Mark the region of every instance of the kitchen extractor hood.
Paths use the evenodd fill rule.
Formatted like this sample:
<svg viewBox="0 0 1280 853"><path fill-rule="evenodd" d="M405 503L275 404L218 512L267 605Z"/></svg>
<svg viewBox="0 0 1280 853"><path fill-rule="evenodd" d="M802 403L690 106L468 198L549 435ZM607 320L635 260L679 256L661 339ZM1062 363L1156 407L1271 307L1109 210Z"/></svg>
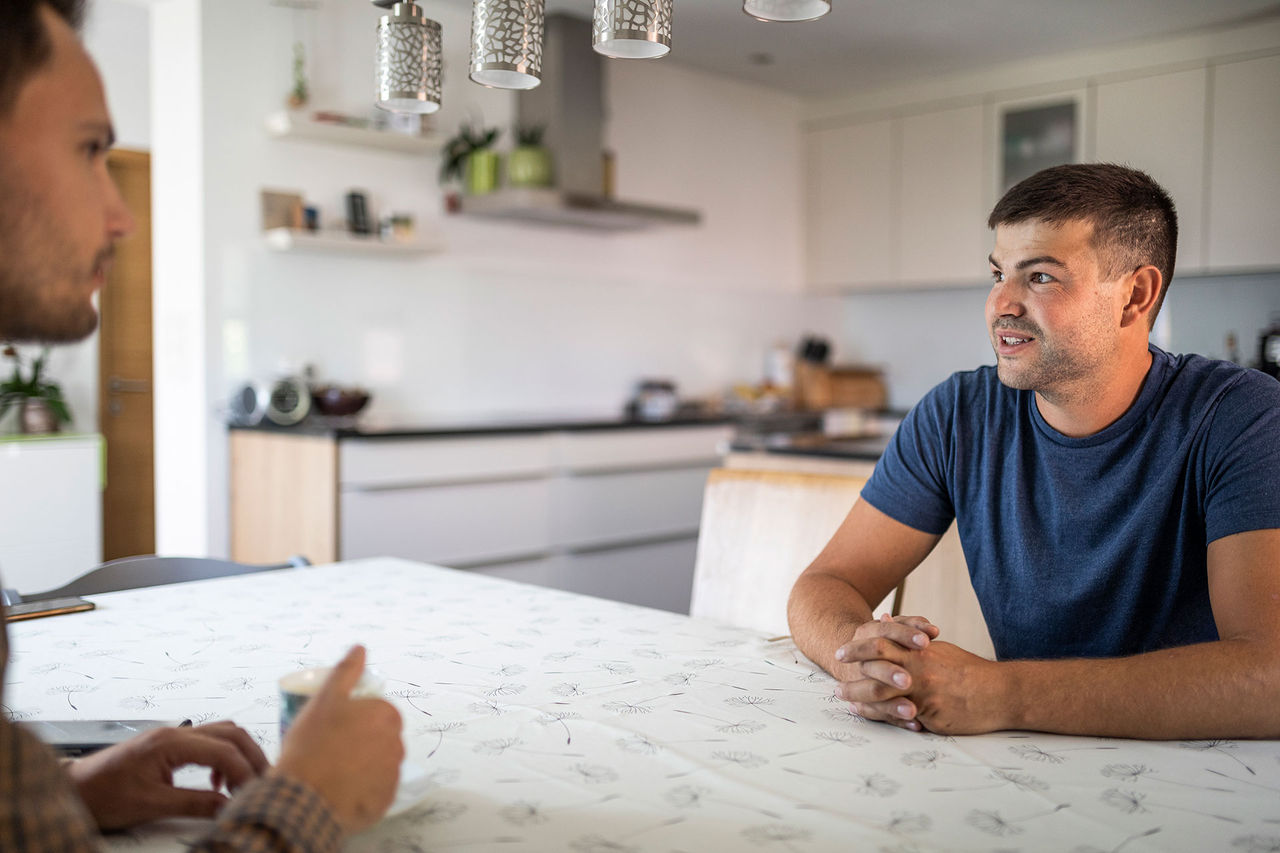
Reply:
<svg viewBox="0 0 1280 853"><path fill-rule="evenodd" d="M544 144L552 153L556 186L549 188L510 188L479 195L462 195L459 212L475 216L612 231L642 228L655 225L696 224L702 219L699 211L617 199L608 194L603 140L604 128L603 58L592 49L592 22L563 14L548 14L545 21L541 86L517 94L517 126L545 126Z"/></svg>

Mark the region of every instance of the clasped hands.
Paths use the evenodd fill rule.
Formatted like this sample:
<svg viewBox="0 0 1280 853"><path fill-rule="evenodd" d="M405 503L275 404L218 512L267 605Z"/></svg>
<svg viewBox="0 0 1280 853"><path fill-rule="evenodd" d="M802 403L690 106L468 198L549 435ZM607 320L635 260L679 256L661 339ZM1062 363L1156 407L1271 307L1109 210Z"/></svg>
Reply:
<svg viewBox="0 0 1280 853"><path fill-rule="evenodd" d="M998 686L998 665L939 639L940 629L923 616L903 616L891 618L886 614L857 626L852 639L835 650L836 667L832 672L839 680L835 695L849 702L853 711L867 719L886 722L908 730L955 734L992 731L1003 727Z"/></svg>

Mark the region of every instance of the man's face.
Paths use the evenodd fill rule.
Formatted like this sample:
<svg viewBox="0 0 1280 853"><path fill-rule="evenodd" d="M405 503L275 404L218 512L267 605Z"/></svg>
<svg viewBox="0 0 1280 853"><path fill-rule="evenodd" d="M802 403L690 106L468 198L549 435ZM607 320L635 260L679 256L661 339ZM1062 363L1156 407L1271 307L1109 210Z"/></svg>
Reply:
<svg viewBox="0 0 1280 853"><path fill-rule="evenodd" d="M106 169L106 154L113 136L101 81L92 62L69 26L47 7L40 10L53 48L49 60L26 79L9 114L0 116L0 337L13 340L67 341L80 339L92 332L98 322L92 294L103 284L116 241L130 231L134 223Z"/></svg>
<svg viewBox="0 0 1280 853"><path fill-rule="evenodd" d="M1101 281L1104 262L1091 244L1093 223L1075 220L1053 225L1037 220L997 226L991 261L993 286L986 303L986 318L1001 382L1012 388L1034 390L1051 399L1059 394L1082 395L1106 382L1105 377L1120 361L1119 336L1122 309L1125 303L1124 289L1116 282Z"/></svg>

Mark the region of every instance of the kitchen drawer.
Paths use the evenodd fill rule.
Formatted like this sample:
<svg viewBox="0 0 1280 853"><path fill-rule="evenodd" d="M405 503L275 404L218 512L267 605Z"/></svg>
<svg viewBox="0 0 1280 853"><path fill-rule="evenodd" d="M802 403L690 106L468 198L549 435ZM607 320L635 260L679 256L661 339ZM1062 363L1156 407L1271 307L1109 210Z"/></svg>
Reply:
<svg viewBox="0 0 1280 853"><path fill-rule="evenodd" d="M621 548L577 553L565 555L560 587L569 591L687 614L689 609L696 549L696 537Z"/></svg>
<svg viewBox="0 0 1280 853"><path fill-rule="evenodd" d="M339 480L342 489L521 478L548 474L552 466L552 440L549 434L475 438L343 439L339 446Z"/></svg>
<svg viewBox="0 0 1280 853"><path fill-rule="evenodd" d="M568 432L559 434L555 458L561 468L574 472L615 470L629 468L674 466L705 462L709 464L716 461L732 438L733 428L727 425L685 427L659 427L593 432Z"/></svg>
<svg viewBox="0 0 1280 853"><path fill-rule="evenodd" d="M702 497L710 467L689 467L600 474L570 475L556 480L554 542L569 547L577 547L642 540L662 536L696 532L700 524Z"/></svg>
<svg viewBox="0 0 1280 853"><path fill-rule="evenodd" d="M450 566L541 554L549 551L550 484L542 478L522 481L491 483L472 483L397 489L343 491L340 496L340 560L377 556L393 556Z"/></svg>
<svg viewBox="0 0 1280 853"><path fill-rule="evenodd" d="M552 556L497 563L491 563L469 567L464 571L545 587L560 588L560 558Z"/></svg>

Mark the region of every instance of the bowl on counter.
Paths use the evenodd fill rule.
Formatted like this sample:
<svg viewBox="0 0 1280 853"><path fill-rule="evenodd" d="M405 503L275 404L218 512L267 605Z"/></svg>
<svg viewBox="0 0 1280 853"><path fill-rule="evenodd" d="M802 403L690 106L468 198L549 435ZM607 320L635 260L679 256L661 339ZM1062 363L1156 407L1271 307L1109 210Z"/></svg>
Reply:
<svg viewBox="0 0 1280 853"><path fill-rule="evenodd" d="M355 415L367 405L370 399L370 393L363 388L353 387L348 388L334 385L314 386L311 391L312 402L316 410L323 415L333 417L345 417Z"/></svg>

